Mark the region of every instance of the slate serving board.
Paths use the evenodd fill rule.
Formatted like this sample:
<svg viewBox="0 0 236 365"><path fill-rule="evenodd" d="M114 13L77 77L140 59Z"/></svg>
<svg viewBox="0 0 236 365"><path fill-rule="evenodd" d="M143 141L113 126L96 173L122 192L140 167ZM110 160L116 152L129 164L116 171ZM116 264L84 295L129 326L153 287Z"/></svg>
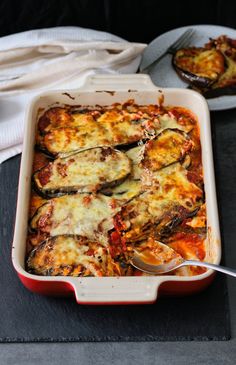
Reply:
<svg viewBox="0 0 236 365"><path fill-rule="evenodd" d="M194 340L202 341L211 340L228 340L230 336L230 328L227 287L225 278L219 274L209 288L203 292L194 296L179 298L160 298L155 305L119 306L87 306L77 305L73 298L53 298L40 296L30 292L21 284L11 264L11 245L13 233L20 155L0 165L0 223L0 293L0 342L59 342L82 341L171 341Z"/></svg>

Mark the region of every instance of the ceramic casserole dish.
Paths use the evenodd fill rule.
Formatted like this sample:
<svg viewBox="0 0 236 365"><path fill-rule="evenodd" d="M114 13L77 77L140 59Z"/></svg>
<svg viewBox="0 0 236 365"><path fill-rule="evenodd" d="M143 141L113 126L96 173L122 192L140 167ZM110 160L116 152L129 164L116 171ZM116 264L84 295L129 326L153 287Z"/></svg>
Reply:
<svg viewBox="0 0 236 365"><path fill-rule="evenodd" d="M158 295L187 295L204 289L212 280L215 274L212 270L193 276L164 275L158 276L90 277L54 276L40 276L29 273L25 268L26 243L28 226L28 215L31 186L32 165L33 161L36 125L39 110L44 110L54 106L67 105L110 105L114 103L123 103L130 99L134 99L135 103L142 105L155 104L164 97L164 105L180 106L189 109L196 115L200 128L200 134L205 191L207 219L206 255L204 260L219 265L221 257L221 247L215 186L210 125L209 113L206 101L201 95L194 91L182 89L161 89L153 85L148 75L96 75L88 78L83 86L77 90L48 91L34 98L29 107L26 114L24 142L19 181L17 208L12 254L13 265L21 281L28 289L39 294L64 296L75 295L76 301L82 304L120 304L151 303L156 301Z"/></svg>

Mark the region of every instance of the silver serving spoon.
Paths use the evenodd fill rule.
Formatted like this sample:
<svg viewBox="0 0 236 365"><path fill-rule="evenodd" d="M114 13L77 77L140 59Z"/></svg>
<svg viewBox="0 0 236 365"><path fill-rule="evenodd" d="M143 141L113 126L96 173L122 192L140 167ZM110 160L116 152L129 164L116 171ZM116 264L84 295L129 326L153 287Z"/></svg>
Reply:
<svg viewBox="0 0 236 365"><path fill-rule="evenodd" d="M134 254L130 262L134 267L142 271L153 275L160 274L164 274L172 271L178 268L185 266L198 266L203 267L214 270L236 277L236 270L231 269L221 266L214 264L209 263L195 260L184 260L180 255L160 264L154 264L148 263L145 259L144 261L145 256L141 253L137 251L134 251ZM170 256L176 256L176 252L170 247L158 241L158 245L161 245L166 253L169 251Z"/></svg>

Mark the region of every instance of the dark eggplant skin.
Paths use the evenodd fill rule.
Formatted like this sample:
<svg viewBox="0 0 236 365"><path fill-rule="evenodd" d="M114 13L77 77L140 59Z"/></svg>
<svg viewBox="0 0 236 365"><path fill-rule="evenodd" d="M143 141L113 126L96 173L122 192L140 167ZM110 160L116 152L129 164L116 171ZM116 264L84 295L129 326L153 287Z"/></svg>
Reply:
<svg viewBox="0 0 236 365"><path fill-rule="evenodd" d="M141 163L142 168L152 171L156 171L174 163L183 161L188 152L190 152L193 146L193 144L188 134L178 129L169 129L165 129L153 139L146 143L143 154L142 158ZM162 153L156 155L154 150L159 151L158 148L161 148L157 145L161 139L161 146L164 144L165 149L166 147L164 162L162 159ZM167 143L171 140L172 144ZM163 137L165 142L163 143ZM154 152L152 157L152 151ZM183 148L185 144L185 149Z"/></svg>
<svg viewBox="0 0 236 365"><path fill-rule="evenodd" d="M43 197L48 198L56 197L67 194L71 194L79 192L94 192L109 187L113 187L122 183L131 172L131 162L124 152L108 147L95 147L69 154L67 157L57 159L44 166L33 174L32 181L34 190ZM95 166L92 172L90 164L91 166L90 160ZM60 167L65 175L60 175ZM48 179L47 176L49 176L49 180L43 183L43 179ZM86 184L86 177L89 171L89 176ZM74 185L71 185L71 182L74 177ZM71 171L68 168L72 166L74 166ZM104 176L104 169L106 166L106 172ZM91 176L93 176L93 183L91 180ZM48 181L51 184L47 187ZM80 174L80 179L78 179L78 174Z"/></svg>
<svg viewBox="0 0 236 365"><path fill-rule="evenodd" d="M49 199L59 197L65 195L73 195L78 193L83 194L88 194L88 192L84 191L79 191L79 190L75 188L74 190L59 190L61 189L48 190L42 191L44 190L40 190L33 179L32 182L32 187L36 193L40 196L45 199ZM122 184L126 179L128 177L126 176L123 178L115 181L111 183L104 184L96 191L103 194L107 196L112 196L112 193L109 192L107 193L106 189L110 189Z"/></svg>
<svg viewBox="0 0 236 365"><path fill-rule="evenodd" d="M36 210L33 215L29 218L28 223L28 229L29 233L36 233L38 231L36 227L33 227L33 221L37 215L40 211L41 210L42 210L44 206L48 204L48 202L46 202L44 203L36 209Z"/></svg>
<svg viewBox="0 0 236 365"><path fill-rule="evenodd" d="M175 65L173 60L172 59L172 63L177 73L182 80L197 87L198 88L208 88L215 82L208 78L202 77L201 77L182 69L176 65Z"/></svg>
<svg viewBox="0 0 236 365"><path fill-rule="evenodd" d="M98 267L98 271L102 270L105 275L106 271L106 262L103 261L100 255L104 255L104 251L106 250L102 245L95 241L91 241L83 237L75 235L60 235L62 236L50 237L43 241L31 251L26 259L25 265L27 271L35 275L52 276L76 276L74 277L83 276L96 276L82 263L78 261L78 253L81 246L87 251L84 252L91 252L86 256L86 261L92 264L95 262ZM65 251L68 255L63 255ZM79 252L83 254L84 250ZM69 242L70 246L67 246Z"/></svg>
<svg viewBox="0 0 236 365"><path fill-rule="evenodd" d="M236 59L225 56L227 67L225 72L219 79L216 83L214 83L210 89L203 92L203 95L207 98L211 98L218 97L224 95L236 95Z"/></svg>
<svg viewBox="0 0 236 365"><path fill-rule="evenodd" d="M196 209L191 212L192 211L185 211L184 214L178 214L176 211L176 215L174 215L172 220L163 223L159 226L157 231L156 232L157 235L161 236L161 238L168 237L173 231L176 228L182 223L184 219L189 218L195 217L198 211L199 211L199 207L196 208Z"/></svg>
<svg viewBox="0 0 236 365"><path fill-rule="evenodd" d="M214 88L207 90L204 92L203 93L204 97L208 99L213 98L214 98L226 95L236 95L236 84L231 86L220 88Z"/></svg>
<svg viewBox="0 0 236 365"><path fill-rule="evenodd" d="M41 197L45 199L49 199L62 196L66 194L66 195L70 195L75 194L79 191L73 190L75 191L60 191L60 189L57 189L50 191L45 190L47 191L40 190L35 182L34 177L34 175L33 174L32 181L32 189Z"/></svg>
<svg viewBox="0 0 236 365"><path fill-rule="evenodd" d="M225 95L236 95L236 40L231 39L223 35L215 39L210 39L209 43L205 44L204 48L191 48L181 49L176 52L172 59L172 64L177 73L180 77L182 79L190 85L189 88L193 89L203 94L206 99L219 97ZM213 79L205 77L200 77L181 67L181 58L185 52L187 57L191 57L191 51L193 51L193 57L194 55L194 51L199 52L204 51L216 52L216 57L219 57L218 62L220 66ZM178 63L178 54L180 58ZM219 60L221 55L222 61Z"/></svg>
<svg viewBox="0 0 236 365"><path fill-rule="evenodd" d="M202 204L204 200L203 190L188 180L186 171L178 162L159 170L157 177L157 182L161 189L153 189L155 185L155 176L152 182L151 189L147 190L142 194L136 197L129 203L124 206L122 212L123 223L126 228L124 236L127 242L132 242L140 240L145 235L149 235L153 230L156 234L161 235L168 231L168 227L177 227L184 219L196 214L198 209ZM176 183L181 180L181 184Z"/></svg>
<svg viewBox="0 0 236 365"><path fill-rule="evenodd" d="M172 64L178 75L185 81L190 84L200 88L200 89L204 88L208 88L215 83L224 72L225 70L225 60L223 55L218 51L213 48L211 49L200 48L192 47L193 48L180 49L174 54L172 60ZM193 59L200 54L206 52L214 52L218 60L219 65L217 71L213 69L213 73L212 77L200 76L190 71L187 68L181 67L181 58L185 53L187 58ZM210 70L210 68L206 68L206 72Z"/></svg>
<svg viewBox="0 0 236 365"><path fill-rule="evenodd" d="M120 200L116 199L114 203L114 198L106 196L102 194L78 193L71 195L65 195L48 200L43 204L37 208L29 222L29 229L31 233L38 232L49 234L50 236L78 234L82 236L89 236L94 237L99 233L103 232L106 234L107 231L113 223L113 216L120 211L121 207L125 204L127 200Z"/></svg>
<svg viewBox="0 0 236 365"><path fill-rule="evenodd" d="M53 160L58 156L51 153L45 148L36 141L35 147L35 151L41 152L42 153L46 156L52 160Z"/></svg>

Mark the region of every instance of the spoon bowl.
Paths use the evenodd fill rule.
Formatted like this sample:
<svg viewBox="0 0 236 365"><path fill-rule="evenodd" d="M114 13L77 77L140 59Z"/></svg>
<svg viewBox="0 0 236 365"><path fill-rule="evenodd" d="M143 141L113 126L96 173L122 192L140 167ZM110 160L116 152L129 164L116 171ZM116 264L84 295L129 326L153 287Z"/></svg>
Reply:
<svg viewBox="0 0 236 365"><path fill-rule="evenodd" d="M135 250L134 254L130 262L135 268L146 273L153 275L159 275L168 273L174 270L184 266L197 266L215 270L232 276L236 277L236 270L232 269L222 266L205 262L194 260L186 260L181 256L175 252L172 248L156 240L156 244L162 249L162 253L161 258L156 257L156 260L149 260L150 256L151 255Z"/></svg>

